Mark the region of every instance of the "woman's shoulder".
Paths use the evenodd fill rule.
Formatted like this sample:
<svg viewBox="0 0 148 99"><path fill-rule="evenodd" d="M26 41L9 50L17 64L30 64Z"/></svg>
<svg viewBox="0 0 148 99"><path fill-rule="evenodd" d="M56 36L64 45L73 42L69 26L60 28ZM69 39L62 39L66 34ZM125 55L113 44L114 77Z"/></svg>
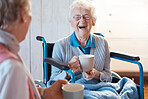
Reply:
<svg viewBox="0 0 148 99"><path fill-rule="evenodd" d="M92 34L93 38L96 40L103 40L104 42L105 38L101 36L96 34Z"/></svg>
<svg viewBox="0 0 148 99"><path fill-rule="evenodd" d="M69 36L62 38L56 41L55 44L62 45L70 44L70 40L71 36L69 34Z"/></svg>
<svg viewBox="0 0 148 99"><path fill-rule="evenodd" d="M108 44L107 40L103 37L95 34L92 34L92 35L95 40L95 44L100 45L100 44L107 45L108 45Z"/></svg>

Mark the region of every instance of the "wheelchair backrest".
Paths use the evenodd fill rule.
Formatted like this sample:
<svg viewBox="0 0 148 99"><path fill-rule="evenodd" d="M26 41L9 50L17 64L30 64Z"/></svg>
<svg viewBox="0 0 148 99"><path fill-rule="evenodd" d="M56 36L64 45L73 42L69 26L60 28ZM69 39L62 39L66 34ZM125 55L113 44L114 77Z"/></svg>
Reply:
<svg viewBox="0 0 148 99"><path fill-rule="evenodd" d="M55 43L47 43L47 57L52 57L52 53L53 49ZM48 78L49 76L48 81L50 79L51 73L51 66L52 65L48 64ZM44 67L44 61L43 63L43 69ZM43 51L43 53L44 53L44 52Z"/></svg>

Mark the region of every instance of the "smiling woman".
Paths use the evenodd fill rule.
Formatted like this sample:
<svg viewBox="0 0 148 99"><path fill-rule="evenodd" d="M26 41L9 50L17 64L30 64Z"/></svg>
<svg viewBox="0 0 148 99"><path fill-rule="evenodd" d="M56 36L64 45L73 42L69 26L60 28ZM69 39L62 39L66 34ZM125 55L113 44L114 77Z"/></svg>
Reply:
<svg viewBox="0 0 148 99"><path fill-rule="evenodd" d="M69 65L71 69L75 74L76 78L76 82L79 83L83 82L86 83L95 82L106 81L110 82L111 81L110 62L110 55L107 42L106 41L104 38L91 34L91 30L93 26L95 26L96 19L95 12L95 7L93 6L91 1L85 0L75 0L70 7L69 21L71 25L74 29L75 31L70 35L69 36L59 40L56 42L53 49L52 58L62 61ZM93 69L85 72L81 70L81 65L79 61L79 55L83 55L84 54L91 54L95 56L95 64ZM53 80L62 79L66 79L70 80L70 78L69 74L64 71L60 70L57 68L53 66L51 75L50 80L48 83L50 85Z"/></svg>
<svg viewBox="0 0 148 99"><path fill-rule="evenodd" d="M69 22L70 20L71 25L75 30L75 34L77 38L79 43L80 43L82 47L86 47L87 41L89 37L89 36L92 26L95 26L96 19L95 12L95 7L91 4L93 3L88 1L82 0L78 0L80 1L75 0L71 6L70 7Z"/></svg>

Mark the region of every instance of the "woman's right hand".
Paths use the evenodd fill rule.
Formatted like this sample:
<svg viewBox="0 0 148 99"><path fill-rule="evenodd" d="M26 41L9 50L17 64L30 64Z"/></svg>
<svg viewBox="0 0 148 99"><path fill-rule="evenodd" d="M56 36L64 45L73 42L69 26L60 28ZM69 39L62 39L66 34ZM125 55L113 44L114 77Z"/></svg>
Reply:
<svg viewBox="0 0 148 99"><path fill-rule="evenodd" d="M74 73L80 70L81 68L80 67L80 63L78 59L80 58L76 56L75 56L68 62L70 63L68 63L70 68Z"/></svg>
<svg viewBox="0 0 148 99"><path fill-rule="evenodd" d="M62 86L69 83L68 82L67 80L59 80L55 82L51 87L47 88L45 88L44 92L43 99L50 99L48 98L53 99L63 99Z"/></svg>

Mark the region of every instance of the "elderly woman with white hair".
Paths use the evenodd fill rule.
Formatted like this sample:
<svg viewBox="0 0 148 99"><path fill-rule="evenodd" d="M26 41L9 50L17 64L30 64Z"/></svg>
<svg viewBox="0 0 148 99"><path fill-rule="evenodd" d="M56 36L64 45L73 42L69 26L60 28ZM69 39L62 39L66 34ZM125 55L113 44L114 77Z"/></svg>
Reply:
<svg viewBox="0 0 148 99"><path fill-rule="evenodd" d="M67 84L69 82L66 80L59 80L53 85L49 88L42 88L40 87L36 88L32 77L25 65L21 59L18 54L18 52L20 48L19 43L23 41L25 38L31 21L30 0L0 0L0 99L42 99L40 98L49 99L63 99L62 90L61 88L63 84Z"/></svg>
<svg viewBox="0 0 148 99"><path fill-rule="evenodd" d="M105 39L99 36L92 34L91 35L91 30L92 26L95 26L96 19L95 12L95 8L90 1L84 0L75 0L70 7L70 10L69 21L71 25L74 29L75 31L70 35L69 36L57 41L54 46L53 51L52 58L62 61L65 63L67 63L71 69L75 74L75 78L76 82L83 82L88 83L92 80L98 83L98 82L103 81L111 82L112 78L111 76L110 65L110 54L107 42ZM80 64L78 55L83 55L84 54L93 54L95 57L95 65L93 69L91 71L87 72L82 72ZM70 80L70 78L69 74L53 66L52 65L52 69L50 81L48 83L49 85L53 83L51 82L54 81L58 79L66 79Z"/></svg>

